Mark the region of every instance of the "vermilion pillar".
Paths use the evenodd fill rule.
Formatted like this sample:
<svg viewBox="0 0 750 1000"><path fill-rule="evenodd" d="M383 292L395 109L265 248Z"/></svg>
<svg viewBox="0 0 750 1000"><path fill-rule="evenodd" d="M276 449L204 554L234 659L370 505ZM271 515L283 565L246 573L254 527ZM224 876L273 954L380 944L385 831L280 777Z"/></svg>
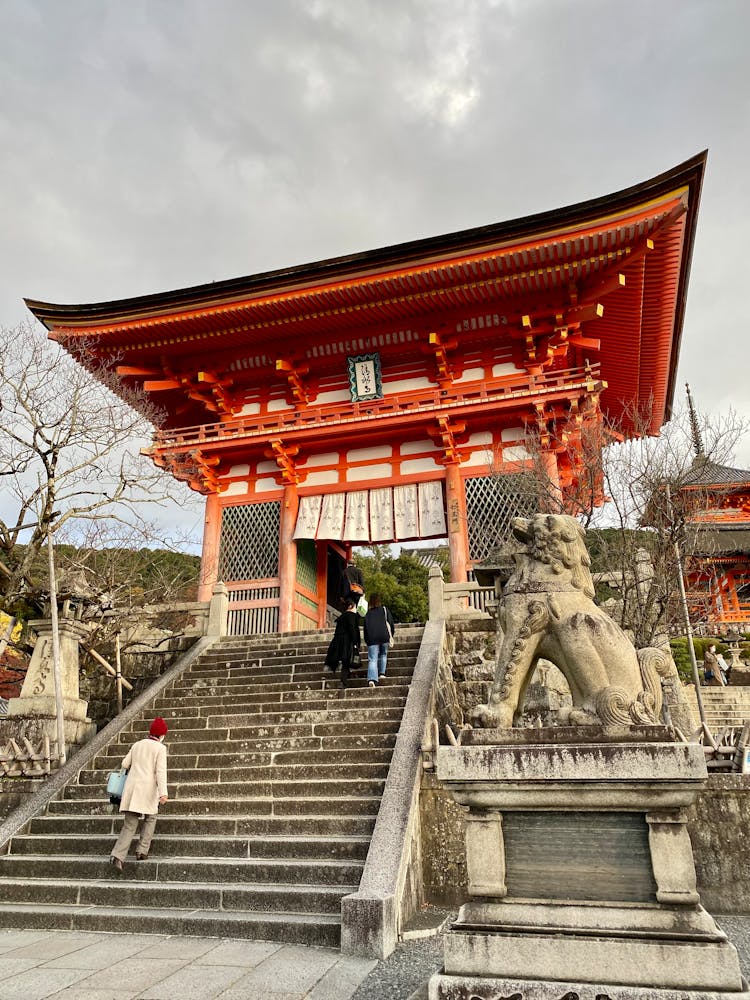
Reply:
<svg viewBox="0 0 750 1000"><path fill-rule="evenodd" d="M279 632L284 633L294 631L294 608L296 577L296 566L297 546L293 538L299 505L299 499L296 484L286 484L281 506L279 549Z"/></svg>
<svg viewBox="0 0 750 1000"><path fill-rule="evenodd" d="M448 534L451 582L466 582L469 565L469 552L466 501L464 484L458 463L448 463L446 467L446 487Z"/></svg>
<svg viewBox="0 0 750 1000"><path fill-rule="evenodd" d="M552 511L560 512L562 503L562 494L556 452L549 450L544 450L541 455L542 467L547 481L548 497L542 500L546 500L546 506Z"/></svg>
<svg viewBox="0 0 750 1000"><path fill-rule="evenodd" d="M212 595L213 587L218 579L218 569L221 521L221 510L218 493L211 493L206 498L204 521L204 528L198 596L198 601L209 601Z"/></svg>

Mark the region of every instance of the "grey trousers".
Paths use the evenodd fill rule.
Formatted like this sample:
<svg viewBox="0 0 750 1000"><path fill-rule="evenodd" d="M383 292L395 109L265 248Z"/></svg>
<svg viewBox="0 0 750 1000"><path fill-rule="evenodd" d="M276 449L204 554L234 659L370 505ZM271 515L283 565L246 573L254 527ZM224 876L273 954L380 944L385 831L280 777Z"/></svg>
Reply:
<svg viewBox="0 0 750 1000"><path fill-rule="evenodd" d="M131 843L138 829L140 814L128 811L124 813L124 819L122 828L118 838L111 852L111 856L115 857L124 862L127 857ZM144 816L140 823L139 840L136 849L137 853L148 855L158 814Z"/></svg>

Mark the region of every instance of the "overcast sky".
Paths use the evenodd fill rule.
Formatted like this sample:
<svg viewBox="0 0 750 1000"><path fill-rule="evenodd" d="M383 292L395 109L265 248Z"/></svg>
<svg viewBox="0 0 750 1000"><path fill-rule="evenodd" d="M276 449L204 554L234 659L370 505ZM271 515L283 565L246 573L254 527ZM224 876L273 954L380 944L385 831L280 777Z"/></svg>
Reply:
<svg viewBox="0 0 750 1000"><path fill-rule="evenodd" d="M86 302L131 296L239 276L509 219L610 193L658 174L707 147L709 155L693 260L678 382L690 381L699 408L716 414L730 406L750 417L746 264L750 217L750 2L743 0L296 0L0 0L0 322L10 326L26 316L22 296L57 302ZM750 468L747 441L737 459Z"/></svg>

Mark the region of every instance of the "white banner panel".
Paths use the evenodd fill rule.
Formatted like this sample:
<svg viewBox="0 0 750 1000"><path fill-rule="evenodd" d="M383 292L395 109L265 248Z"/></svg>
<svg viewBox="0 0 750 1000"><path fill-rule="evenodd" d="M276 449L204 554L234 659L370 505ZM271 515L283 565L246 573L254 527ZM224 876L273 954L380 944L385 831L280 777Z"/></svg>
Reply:
<svg viewBox="0 0 750 1000"><path fill-rule="evenodd" d="M395 529L394 536L395 540L414 538L418 536L417 490L416 485L404 485L393 488L393 500Z"/></svg>
<svg viewBox="0 0 750 1000"><path fill-rule="evenodd" d="M421 537L433 537L447 534L447 528L443 501L442 484L438 481L418 484L419 500L419 520Z"/></svg>
<svg viewBox="0 0 750 1000"><path fill-rule="evenodd" d="M390 541L393 537L393 495L390 487L370 490L370 538L371 542Z"/></svg>
<svg viewBox="0 0 750 1000"><path fill-rule="evenodd" d="M300 498L298 514L294 535L294 539L314 539L316 536L322 501L322 496L308 496Z"/></svg>
<svg viewBox="0 0 750 1000"><path fill-rule="evenodd" d="M341 540L343 536L343 531L345 511L345 494L340 492L335 494L328 494L323 497L322 509L316 537L322 539Z"/></svg>
<svg viewBox="0 0 750 1000"><path fill-rule="evenodd" d="M342 537L348 541L369 541L369 519L368 490L350 492L346 494L346 512Z"/></svg>

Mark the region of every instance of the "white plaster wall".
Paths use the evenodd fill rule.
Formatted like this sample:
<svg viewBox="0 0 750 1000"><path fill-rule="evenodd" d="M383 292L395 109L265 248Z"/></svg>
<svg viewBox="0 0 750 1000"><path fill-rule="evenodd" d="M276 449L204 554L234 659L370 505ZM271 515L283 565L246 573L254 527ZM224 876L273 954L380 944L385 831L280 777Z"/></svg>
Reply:
<svg viewBox="0 0 750 1000"><path fill-rule="evenodd" d="M348 389L345 388L319 393L314 401L314 405L320 405L335 402L351 402L351 395Z"/></svg>
<svg viewBox="0 0 750 1000"><path fill-rule="evenodd" d="M339 453L325 453L310 456L304 463L300 463L297 467L302 469L314 467L337 465L339 460Z"/></svg>
<svg viewBox="0 0 750 1000"><path fill-rule="evenodd" d="M285 410L290 410L294 408L292 405L288 404L284 398L280 397L269 400L267 409L270 412Z"/></svg>
<svg viewBox="0 0 750 1000"><path fill-rule="evenodd" d="M267 473L276 473L278 469L277 463L273 460L258 462L256 471L259 476Z"/></svg>
<svg viewBox="0 0 750 1000"><path fill-rule="evenodd" d="M245 480L240 482L233 482L229 484L226 490L222 492L222 496L233 496L244 495L248 493L248 484Z"/></svg>
<svg viewBox="0 0 750 1000"><path fill-rule="evenodd" d="M401 462L401 471L402 475L416 474L428 471L442 471L443 467L436 462L430 455L423 458L405 461Z"/></svg>
<svg viewBox="0 0 750 1000"><path fill-rule="evenodd" d="M460 383L474 381L478 381L484 378L484 369L481 367L477 367L473 368L469 368L465 369L461 376L453 381Z"/></svg>
<svg viewBox="0 0 750 1000"><path fill-rule="evenodd" d="M238 464L231 467L225 478L230 478L249 475L250 471L249 464Z"/></svg>
<svg viewBox="0 0 750 1000"><path fill-rule="evenodd" d="M501 441L505 442L508 441L522 441L525 437L525 429L522 427L512 427L502 430L501 435Z"/></svg>
<svg viewBox="0 0 750 1000"><path fill-rule="evenodd" d="M391 381L383 384L383 390L384 396L401 393L412 390L428 388L434 388L436 384L425 377L416 377Z"/></svg>
<svg viewBox="0 0 750 1000"><path fill-rule="evenodd" d="M414 454L422 454L426 452L438 451L438 446L431 439L422 440L402 443L400 447L400 454L404 456Z"/></svg>
<svg viewBox="0 0 750 1000"><path fill-rule="evenodd" d="M503 460L508 462L517 461L524 461L529 460L531 456L527 449L524 446L520 445L506 448L503 448L502 453Z"/></svg>
<svg viewBox="0 0 750 1000"><path fill-rule="evenodd" d="M524 371L511 362L502 363L493 365L492 374L495 377L499 377Z"/></svg>
<svg viewBox="0 0 750 1000"><path fill-rule="evenodd" d="M276 480L272 478L267 478L263 479L256 480L255 489L256 493L275 491L279 491L280 487Z"/></svg>
<svg viewBox="0 0 750 1000"><path fill-rule="evenodd" d="M306 477L303 484L305 487L327 485L339 483L339 475L336 469L330 470L323 470L309 473Z"/></svg>
<svg viewBox="0 0 750 1000"><path fill-rule="evenodd" d="M234 415L236 416L255 415L260 413L260 405L258 401L244 404L242 408Z"/></svg>
<svg viewBox="0 0 750 1000"><path fill-rule="evenodd" d="M347 470L347 482L364 481L385 478L389 478L392 474L392 467L389 463L388 464L374 465L355 467Z"/></svg>
<svg viewBox="0 0 750 1000"><path fill-rule="evenodd" d="M460 463L460 468L474 468L478 467L489 468L492 464L492 452L480 449L475 451L465 460Z"/></svg>
<svg viewBox="0 0 750 1000"><path fill-rule="evenodd" d="M392 456L393 450L390 445L383 445L368 448L358 449L354 449L347 452L347 461L352 464L383 458L388 458Z"/></svg>
<svg viewBox="0 0 750 1000"><path fill-rule="evenodd" d="M481 445L491 446L493 441L492 431L483 431L471 434L466 444L471 447Z"/></svg>

